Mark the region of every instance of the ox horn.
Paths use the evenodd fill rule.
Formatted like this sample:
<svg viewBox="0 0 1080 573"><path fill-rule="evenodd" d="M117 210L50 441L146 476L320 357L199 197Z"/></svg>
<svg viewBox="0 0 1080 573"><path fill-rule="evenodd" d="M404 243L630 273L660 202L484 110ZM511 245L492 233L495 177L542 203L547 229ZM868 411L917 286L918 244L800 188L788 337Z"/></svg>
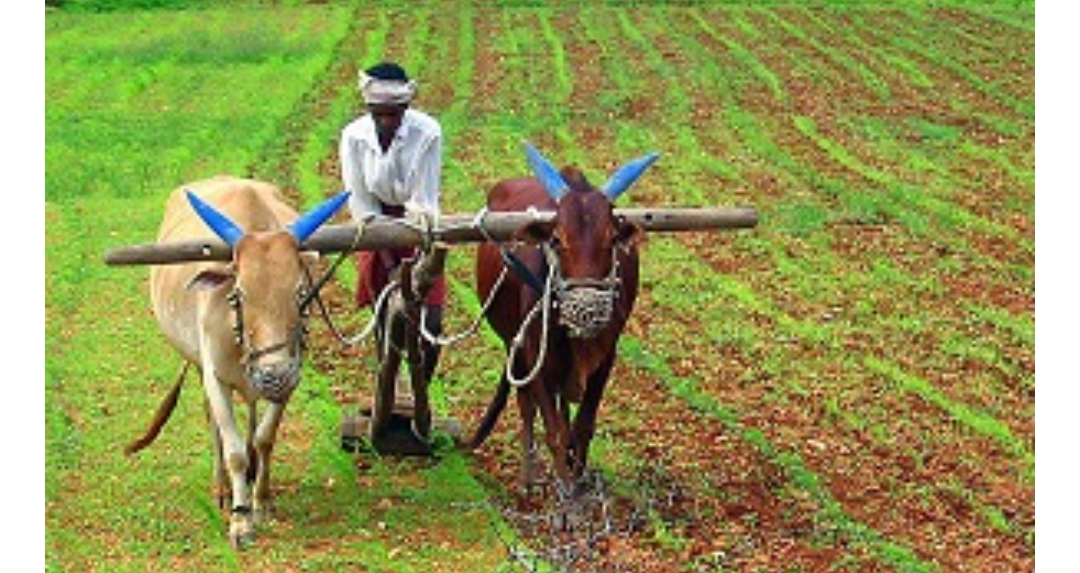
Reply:
<svg viewBox="0 0 1080 573"><path fill-rule="evenodd" d="M524 144L528 162L535 175L541 182L553 200L558 201L568 192L569 186L556 169L548 160L544 158L538 150L526 141Z"/></svg>
<svg viewBox="0 0 1080 573"><path fill-rule="evenodd" d="M190 190L184 189L190 204L203 221L224 241L231 247L244 235L244 231L226 216L207 203L202 200Z"/></svg>
<svg viewBox="0 0 1080 573"><path fill-rule="evenodd" d="M295 236L300 244L304 241L342 206L350 195L350 191L343 191L303 214L287 228Z"/></svg>
<svg viewBox="0 0 1080 573"><path fill-rule="evenodd" d="M653 152L627 163L619 168L603 185L600 189L608 198L612 202L637 181L647 168L659 158L659 153Z"/></svg>

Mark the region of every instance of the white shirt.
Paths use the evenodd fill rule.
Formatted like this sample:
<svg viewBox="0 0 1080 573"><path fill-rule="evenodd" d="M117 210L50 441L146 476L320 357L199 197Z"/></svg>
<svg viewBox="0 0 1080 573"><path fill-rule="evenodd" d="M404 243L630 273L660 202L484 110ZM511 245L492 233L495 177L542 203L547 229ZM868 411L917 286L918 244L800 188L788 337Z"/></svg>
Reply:
<svg viewBox="0 0 1080 573"><path fill-rule="evenodd" d="M390 205L404 205L411 202L410 207L419 207L438 217L441 173L441 127L435 119L422 112L409 108L405 112L402 122L388 150L384 153L379 144L374 122L368 113L350 123L343 129L339 145L339 155L342 179L345 189L352 192L348 203L353 219L358 220L368 214L382 214L380 202Z"/></svg>

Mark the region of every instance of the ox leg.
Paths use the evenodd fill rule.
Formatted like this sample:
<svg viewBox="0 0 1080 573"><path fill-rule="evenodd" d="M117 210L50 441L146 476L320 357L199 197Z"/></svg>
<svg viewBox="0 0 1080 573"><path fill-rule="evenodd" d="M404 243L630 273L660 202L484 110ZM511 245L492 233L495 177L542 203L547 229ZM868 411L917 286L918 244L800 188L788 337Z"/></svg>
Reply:
<svg viewBox="0 0 1080 573"><path fill-rule="evenodd" d="M587 462L590 445L595 433L596 420L603 393L615 360L615 355L611 354L589 378L587 382L584 396L575 416L571 433L568 451L570 467L575 478L580 482L587 468Z"/></svg>
<svg viewBox="0 0 1080 573"><path fill-rule="evenodd" d="M533 391L533 395L543 420L545 428L545 438L548 446L555 475L556 490L561 500L569 497L572 487L572 479L567 462L567 428L552 391L545 385L546 377L532 381L529 386Z"/></svg>
<svg viewBox="0 0 1080 573"><path fill-rule="evenodd" d="M228 475L223 458L223 445L220 431L214 419L208 399L204 399L204 408L211 437L213 456L213 473L211 485L211 494L217 501L219 509L226 509L229 495Z"/></svg>
<svg viewBox="0 0 1080 573"><path fill-rule="evenodd" d="M272 511L272 499L270 487L270 463L277 433L282 420L286 404L270 403L257 428L254 435L254 443L257 456L257 472L254 485L254 519L257 524L270 519Z"/></svg>
<svg viewBox="0 0 1080 573"><path fill-rule="evenodd" d="M536 406L528 386L517 389L517 403L521 420L520 442L522 453L522 459L519 477L519 486L527 498L531 496L533 486L538 483L536 468L537 464L537 454L534 431L535 423Z"/></svg>
<svg viewBox="0 0 1080 573"><path fill-rule="evenodd" d="M250 486L255 481L259 464L258 455L255 448L254 441L256 433L256 426L258 418L257 401L254 400L248 403L247 430L247 447L248 457L247 480Z"/></svg>
<svg viewBox="0 0 1080 573"><path fill-rule="evenodd" d="M229 535L230 541L235 547L242 548L253 543L255 535L250 503L250 488L247 480L248 458L247 443L238 430L228 388L218 381L211 368L206 366L203 381L212 417L222 442L225 465L229 474L232 496Z"/></svg>

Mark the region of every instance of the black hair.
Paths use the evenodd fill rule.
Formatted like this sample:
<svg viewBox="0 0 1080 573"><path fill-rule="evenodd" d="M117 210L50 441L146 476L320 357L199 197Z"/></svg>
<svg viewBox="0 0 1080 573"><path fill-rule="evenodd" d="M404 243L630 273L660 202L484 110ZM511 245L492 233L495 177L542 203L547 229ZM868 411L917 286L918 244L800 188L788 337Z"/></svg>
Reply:
<svg viewBox="0 0 1080 573"><path fill-rule="evenodd" d="M405 70L398 64L391 62L382 62L371 67L365 70L365 74L371 77L382 80L391 80L407 82L409 79Z"/></svg>

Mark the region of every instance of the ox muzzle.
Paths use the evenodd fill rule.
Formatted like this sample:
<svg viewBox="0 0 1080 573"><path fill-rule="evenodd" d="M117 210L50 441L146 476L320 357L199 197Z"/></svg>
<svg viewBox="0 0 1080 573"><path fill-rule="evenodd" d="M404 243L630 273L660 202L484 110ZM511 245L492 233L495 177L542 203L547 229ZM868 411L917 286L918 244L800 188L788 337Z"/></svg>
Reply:
<svg viewBox="0 0 1080 573"><path fill-rule="evenodd" d="M586 339L596 337L611 321L619 294L619 281L580 279L567 279L557 283L554 288L555 299L558 310L558 323L567 329L568 335L572 338Z"/></svg>
<svg viewBox="0 0 1080 573"><path fill-rule="evenodd" d="M578 339L587 339L595 337L609 325L614 315L615 306L620 294L621 280L619 273L618 254L617 249L612 249L613 262L611 270L607 277L598 279L592 278L563 278L557 256L549 245L545 245L545 251L551 273L555 273L552 289L555 306L558 310L558 324L567 329L568 337Z"/></svg>
<svg viewBox="0 0 1080 573"><path fill-rule="evenodd" d="M267 400L277 403L285 403L298 385L300 380L300 359L289 358L285 360L268 364L253 365L250 361L246 369L249 382L259 395Z"/></svg>
<svg viewBox="0 0 1080 573"><path fill-rule="evenodd" d="M245 335L243 305L243 291L236 286L228 295L227 299L234 312L234 324L233 329L237 344L242 350L242 360L248 381L262 398L279 404L286 402L300 382L301 360L304 344L305 329L302 321L288 336L286 340L259 348L253 347L250 340ZM308 298L301 294L301 298Z"/></svg>

